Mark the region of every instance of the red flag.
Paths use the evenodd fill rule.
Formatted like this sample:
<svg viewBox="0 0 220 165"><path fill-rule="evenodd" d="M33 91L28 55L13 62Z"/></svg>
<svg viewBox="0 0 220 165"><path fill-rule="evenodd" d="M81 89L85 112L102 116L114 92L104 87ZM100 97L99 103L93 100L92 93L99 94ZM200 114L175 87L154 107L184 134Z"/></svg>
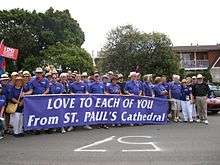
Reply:
<svg viewBox="0 0 220 165"><path fill-rule="evenodd" d="M5 44L1 44L0 51L0 56L7 58L8 58L12 59L16 61L18 56L18 49L12 48L5 46L3 45Z"/></svg>

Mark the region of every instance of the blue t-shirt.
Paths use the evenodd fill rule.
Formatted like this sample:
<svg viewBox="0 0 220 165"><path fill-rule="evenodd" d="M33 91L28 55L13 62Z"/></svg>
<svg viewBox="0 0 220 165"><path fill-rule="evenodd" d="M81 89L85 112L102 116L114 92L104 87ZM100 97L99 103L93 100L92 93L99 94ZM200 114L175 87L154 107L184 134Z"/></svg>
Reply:
<svg viewBox="0 0 220 165"><path fill-rule="evenodd" d="M161 84L156 84L153 88L155 96L156 97L163 98L167 98L167 96L162 94L163 92L167 91L163 85Z"/></svg>
<svg viewBox="0 0 220 165"><path fill-rule="evenodd" d="M181 89L182 91L182 87L180 83L172 82L170 83L171 97L172 98L180 100L182 96Z"/></svg>
<svg viewBox="0 0 220 165"><path fill-rule="evenodd" d="M14 86L10 83L5 84L7 85L2 85L2 93L5 97L6 98L6 102L9 102L7 101L11 100L11 91L13 87Z"/></svg>
<svg viewBox="0 0 220 165"><path fill-rule="evenodd" d="M5 107L6 101L6 97L3 95L1 95L0 98L0 111L4 105Z"/></svg>
<svg viewBox="0 0 220 165"><path fill-rule="evenodd" d="M153 87L154 87L152 83L148 82L144 82L143 85L143 90L144 96L148 96L152 97L153 91Z"/></svg>
<svg viewBox="0 0 220 165"><path fill-rule="evenodd" d="M107 86L107 92L111 94L120 94L120 86L117 84L112 84L111 82L111 84Z"/></svg>
<svg viewBox="0 0 220 165"><path fill-rule="evenodd" d="M85 83L81 82L73 82L75 83L71 83L69 87L70 91L70 92L75 93L86 93L87 91L87 85Z"/></svg>
<svg viewBox="0 0 220 165"><path fill-rule="evenodd" d="M95 82L93 83L89 86L89 92L95 94L104 94L105 90L105 87L103 83L101 82L97 82L99 83Z"/></svg>
<svg viewBox="0 0 220 165"><path fill-rule="evenodd" d="M23 87L23 92L28 92L31 88L31 82L30 81L26 83L25 83Z"/></svg>
<svg viewBox="0 0 220 165"><path fill-rule="evenodd" d="M142 88L141 84L137 81L129 80L131 81L127 81L125 85L125 91L128 91L130 94L139 95L142 90Z"/></svg>
<svg viewBox="0 0 220 165"><path fill-rule="evenodd" d="M64 88L63 84L62 84L58 82L51 82L49 86L49 94L60 94L64 93Z"/></svg>
<svg viewBox="0 0 220 165"><path fill-rule="evenodd" d="M44 79L39 80L36 78L34 78L31 82L30 88L33 89L33 94L43 94L49 87L49 80L46 78L42 78Z"/></svg>
<svg viewBox="0 0 220 165"><path fill-rule="evenodd" d="M184 86L186 87L182 86L181 92L182 96L181 95L181 100L186 101L187 101L187 97L190 98L190 94L192 93L192 88L189 86Z"/></svg>
<svg viewBox="0 0 220 165"><path fill-rule="evenodd" d="M162 83L162 84L167 91L171 90L170 89L170 83L166 82Z"/></svg>
<svg viewBox="0 0 220 165"><path fill-rule="evenodd" d="M17 100L18 100L21 92L22 88L16 88L14 85L11 92L11 99L13 99L13 98ZM23 110L23 106L18 106L18 107L16 111L17 112L21 113ZM23 98L20 98L20 102L21 100Z"/></svg>

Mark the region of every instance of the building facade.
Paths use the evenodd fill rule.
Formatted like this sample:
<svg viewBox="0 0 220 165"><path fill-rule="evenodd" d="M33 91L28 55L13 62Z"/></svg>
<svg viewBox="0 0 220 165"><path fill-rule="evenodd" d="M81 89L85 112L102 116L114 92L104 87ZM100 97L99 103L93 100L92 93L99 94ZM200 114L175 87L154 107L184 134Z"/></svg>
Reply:
<svg viewBox="0 0 220 165"><path fill-rule="evenodd" d="M183 68L187 71L206 70L210 70L214 82L220 81L220 45L218 44L216 45L206 45L186 46L175 46L174 45L173 50L177 56L178 55L180 59L180 64L181 68Z"/></svg>

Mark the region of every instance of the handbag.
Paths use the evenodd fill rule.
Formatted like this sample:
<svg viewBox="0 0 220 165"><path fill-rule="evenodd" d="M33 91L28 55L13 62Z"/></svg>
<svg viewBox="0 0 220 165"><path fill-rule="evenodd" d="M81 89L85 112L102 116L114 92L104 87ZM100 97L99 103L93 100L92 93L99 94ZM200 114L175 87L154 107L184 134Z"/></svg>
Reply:
<svg viewBox="0 0 220 165"><path fill-rule="evenodd" d="M12 114L15 113L18 107L18 103L9 102L6 108L6 113ZM22 87L18 100L19 103L21 96L23 89Z"/></svg>

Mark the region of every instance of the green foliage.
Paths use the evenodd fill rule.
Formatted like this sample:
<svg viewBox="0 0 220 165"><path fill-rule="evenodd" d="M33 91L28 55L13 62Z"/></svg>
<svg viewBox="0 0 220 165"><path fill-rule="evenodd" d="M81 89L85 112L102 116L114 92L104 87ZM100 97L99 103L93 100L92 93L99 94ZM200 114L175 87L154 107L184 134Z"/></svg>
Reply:
<svg viewBox="0 0 220 165"><path fill-rule="evenodd" d="M68 10L60 11L55 11L52 7L44 13L38 13L35 11L31 12L21 9L14 9L7 11L6 10L0 11L0 39L4 39L4 43L8 46L20 49L19 50L19 57L17 63L18 69L26 68L30 70L37 64L42 60L41 56L39 52L46 49L48 46L56 44L58 42L65 43L69 43L81 47L84 41L84 34L76 20L72 19Z"/></svg>
<svg viewBox="0 0 220 165"><path fill-rule="evenodd" d="M174 73L178 73L178 58L174 54L172 50L172 45L171 41L165 34L159 33L145 33L141 32L137 29L136 29L131 25L124 26L120 26L115 29L111 30L108 34L106 43L104 47L100 53L101 61L99 61L99 69L104 72L108 70L118 71L126 75L131 71L137 70L143 74L151 73L159 75L165 74L169 76Z"/></svg>
<svg viewBox="0 0 220 165"><path fill-rule="evenodd" d="M42 65L48 65L52 64L56 67L58 68L60 66L64 71L69 69L74 70L76 70L82 73L82 72L86 71L90 73L93 71L93 65L91 56L83 49L76 46L72 44L65 45L61 43L57 43L56 45L50 46L46 50L42 51L41 55L44 57L44 61L41 62L43 62Z"/></svg>

